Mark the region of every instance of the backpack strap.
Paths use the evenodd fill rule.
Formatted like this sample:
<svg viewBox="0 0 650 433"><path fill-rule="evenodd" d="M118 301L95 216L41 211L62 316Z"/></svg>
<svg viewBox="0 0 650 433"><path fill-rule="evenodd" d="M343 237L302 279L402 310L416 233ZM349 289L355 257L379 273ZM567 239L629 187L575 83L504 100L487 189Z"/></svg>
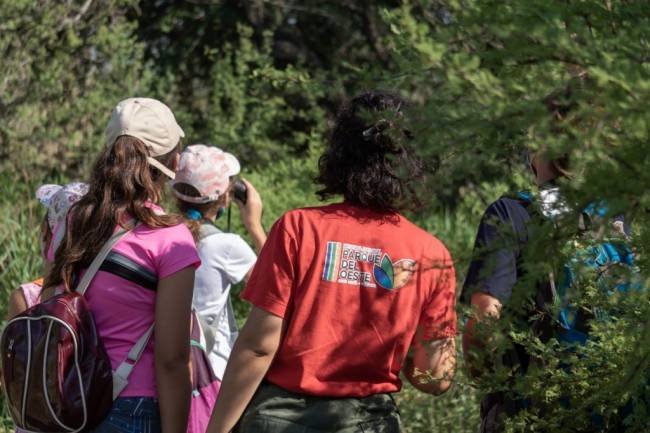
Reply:
<svg viewBox="0 0 650 433"><path fill-rule="evenodd" d="M210 223L205 223L200 225L199 232L199 239L201 240L210 236L222 233L222 231L217 228L217 227Z"/></svg>
<svg viewBox="0 0 650 433"><path fill-rule="evenodd" d="M125 235L129 232L125 229L120 229L111 236L105 243L86 271L81 281L77 286L75 290L79 294L83 295L87 289L95 275L115 244Z"/></svg>
<svg viewBox="0 0 650 433"><path fill-rule="evenodd" d="M135 365L141 357L153 332L154 326L153 323L128 352L127 358L118 366L117 370L113 371L113 386L112 395L114 401L128 384L128 379ZM116 243L125 235L130 231L121 228L111 236L105 243L98 254L88 268L81 281L77 287L76 292L83 295L98 271Z"/></svg>
<svg viewBox="0 0 650 433"><path fill-rule="evenodd" d="M110 273L132 282L145 288L153 291L157 291L158 277L148 269L126 256L115 251L111 251L107 256L105 260L100 267L99 270Z"/></svg>
<svg viewBox="0 0 650 433"><path fill-rule="evenodd" d="M112 395L114 401L128 385L128 379L134 367L140 359L153 333L154 328L154 324L152 324L133 346L128 353L126 358L113 373L113 386Z"/></svg>
<svg viewBox="0 0 650 433"><path fill-rule="evenodd" d="M533 203L534 199L533 194L529 191L525 190L523 191L519 191L516 193L514 198L521 202L525 207Z"/></svg>
<svg viewBox="0 0 650 433"><path fill-rule="evenodd" d="M118 276L148 289L156 291L158 281L157 276L128 257L117 252L111 251L107 256L100 268L101 270ZM140 359L153 333L154 327L153 323L136 342L129 351L126 358L113 373L113 389L112 391L113 399L116 399L127 386L129 377L133 369Z"/></svg>
<svg viewBox="0 0 650 433"><path fill-rule="evenodd" d="M157 287L158 277L145 268L128 257L112 250L107 256L105 260L100 267L101 270L118 276L148 289L155 291ZM154 327L153 323L136 342L129 351L126 358L113 373L113 387L112 391L113 399L117 398L129 383L128 379L133 369L140 359L153 333Z"/></svg>
<svg viewBox="0 0 650 433"><path fill-rule="evenodd" d="M104 271L120 277L146 288L155 291L157 287L158 280L157 276L147 269L126 256L114 251L110 251L105 257L105 259L99 268ZM129 383L128 379L133 369L140 359L153 333L154 327L153 323L136 342L129 351L127 356L113 373L113 387L112 391L113 399L117 398Z"/></svg>
<svg viewBox="0 0 650 433"><path fill-rule="evenodd" d="M196 314L197 321L205 340L205 349L206 353L210 353L213 349L216 343L216 337L218 325L223 319L226 313L226 309L225 306L213 322L209 322L197 309ZM199 239L202 240L206 238L223 232L211 223L204 223L200 225L199 234Z"/></svg>

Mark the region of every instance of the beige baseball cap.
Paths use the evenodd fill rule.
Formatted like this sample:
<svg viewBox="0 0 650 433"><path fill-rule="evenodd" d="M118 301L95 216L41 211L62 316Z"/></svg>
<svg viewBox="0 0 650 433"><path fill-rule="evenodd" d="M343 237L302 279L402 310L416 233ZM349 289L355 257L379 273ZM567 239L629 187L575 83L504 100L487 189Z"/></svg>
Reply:
<svg viewBox="0 0 650 433"><path fill-rule="evenodd" d="M148 162L173 180L176 174L154 158L166 154L176 148L181 138L185 136L184 132L178 124L171 110L166 105L159 101L151 98L136 97L123 100L114 108L109 122L105 132L107 145L111 146L120 135L128 135L139 139L146 145L150 152Z"/></svg>

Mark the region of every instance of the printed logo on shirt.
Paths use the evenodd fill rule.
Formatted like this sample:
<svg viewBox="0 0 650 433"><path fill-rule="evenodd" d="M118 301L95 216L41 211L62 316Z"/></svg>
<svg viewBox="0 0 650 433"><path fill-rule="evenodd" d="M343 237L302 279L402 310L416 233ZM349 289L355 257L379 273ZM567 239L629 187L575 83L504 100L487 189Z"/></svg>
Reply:
<svg viewBox="0 0 650 433"><path fill-rule="evenodd" d="M380 249L339 242L329 241L327 245L322 279L326 281L356 285L372 288L379 286L385 289L391 290L400 288L408 283L415 270L416 261L411 259L403 259L393 262L388 254Z"/></svg>

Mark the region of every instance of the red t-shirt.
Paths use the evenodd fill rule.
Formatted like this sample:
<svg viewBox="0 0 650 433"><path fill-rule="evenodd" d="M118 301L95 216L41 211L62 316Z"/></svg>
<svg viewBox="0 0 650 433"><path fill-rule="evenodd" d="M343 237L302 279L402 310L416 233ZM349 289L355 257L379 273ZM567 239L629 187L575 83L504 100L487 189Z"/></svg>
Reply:
<svg viewBox="0 0 650 433"><path fill-rule="evenodd" d="M454 336L456 332L455 293L455 276L452 260L445 246L437 239L398 214L388 216L344 203L320 207L300 209L288 212L275 223L244 291L241 296L254 305L284 319L286 323L286 330L276 356L266 376L268 381L290 391L319 396L344 397L358 397L398 391L401 387L399 373L417 327L421 327L427 339L437 339Z"/></svg>

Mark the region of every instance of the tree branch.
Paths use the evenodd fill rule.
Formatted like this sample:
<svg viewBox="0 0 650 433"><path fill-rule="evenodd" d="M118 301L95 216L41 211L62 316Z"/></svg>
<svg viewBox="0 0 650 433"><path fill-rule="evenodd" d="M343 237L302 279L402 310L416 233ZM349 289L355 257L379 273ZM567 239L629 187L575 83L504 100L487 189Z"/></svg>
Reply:
<svg viewBox="0 0 650 433"><path fill-rule="evenodd" d="M56 31L61 31L66 27L75 24L80 21L83 16L87 13L90 7L94 0L87 0L82 6L78 13L73 17L64 19L61 24Z"/></svg>
<svg viewBox="0 0 650 433"><path fill-rule="evenodd" d="M367 1L366 6L363 10L361 18L362 18L366 37L373 50L384 67L388 68L390 65L390 57L381 42L381 38L377 26L374 14L374 9Z"/></svg>

